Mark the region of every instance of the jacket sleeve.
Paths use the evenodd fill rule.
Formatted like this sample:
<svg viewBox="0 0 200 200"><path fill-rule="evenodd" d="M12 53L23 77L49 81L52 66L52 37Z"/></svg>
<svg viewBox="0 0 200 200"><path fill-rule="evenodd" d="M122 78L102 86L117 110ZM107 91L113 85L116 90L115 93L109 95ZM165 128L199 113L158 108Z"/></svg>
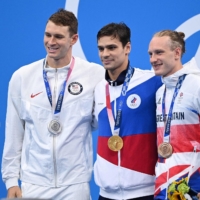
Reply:
<svg viewBox="0 0 200 200"><path fill-rule="evenodd" d="M19 73L15 72L12 77L9 84L8 95L7 107L6 120L6 124L5 131L6 129L4 147L2 159L2 173L3 181L5 182L6 186L7 189L13 186L17 186L20 173L20 167L21 153L24 134L24 121L20 119L21 96L21 84L20 77Z"/></svg>
<svg viewBox="0 0 200 200"><path fill-rule="evenodd" d="M94 90L93 94L95 100L95 89L97 84L104 79L105 75L105 68L104 70L103 66L97 64L91 63L94 65L95 69L92 73L91 78L92 76L93 80L92 82L96 84L94 86ZM92 129L92 131L93 131L97 130L98 126L98 124L97 120L95 116L95 101L94 99L93 106L92 121L91 125Z"/></svg>
<svg viewBox="0 0 200 200"><path fill-rule="evenodd" d="M200 83L197 83L198 86L197 89L198 87L197 91L197 95L195 99L196 99L196 102L195 103L198 116L200 116L200 86L198 84ZM199 77L198 76L198 78L199 78ZM199 80L199 82L200 82L200 81ZM200 122L199 123L200 125Z"/></svg>
<svg viewBox="0 0 200 200"><path fill-rule="evenodd" d="M93 103L93 107L92 120L92 131L93 131L97 130L98 126L98 124L95 114L95 102Z"/></svg>

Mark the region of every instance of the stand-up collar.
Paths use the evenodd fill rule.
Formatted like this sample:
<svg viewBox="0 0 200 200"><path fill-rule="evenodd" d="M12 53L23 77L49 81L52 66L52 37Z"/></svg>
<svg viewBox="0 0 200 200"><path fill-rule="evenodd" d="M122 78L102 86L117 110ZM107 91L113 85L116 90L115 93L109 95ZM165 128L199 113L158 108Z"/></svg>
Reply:
<svg viewBox="0 0 200 200"><path fill-rule="evenodd" d="M200 70L197 65L195 57L194 59L193 57L190 61L183 65L183 68L182 68L173 74L167 77L162 77L162 82L166 85L167 89L169 87L175 87L178 81L179 77L183 75L184 74L194 74L200 76Z"/></svg>
<svg viewBox="0 0 200 200"><path fill-rule="evenodd" d="M113 86L117 86L123 84L126 76L127 70L128 72L129 63L129 61L127 67L127 68L119 74L118 78L114 81L111 80L109 74L108 75L108 70L106 70L105 77L106 81L110 84L109 85Z"/></svg>

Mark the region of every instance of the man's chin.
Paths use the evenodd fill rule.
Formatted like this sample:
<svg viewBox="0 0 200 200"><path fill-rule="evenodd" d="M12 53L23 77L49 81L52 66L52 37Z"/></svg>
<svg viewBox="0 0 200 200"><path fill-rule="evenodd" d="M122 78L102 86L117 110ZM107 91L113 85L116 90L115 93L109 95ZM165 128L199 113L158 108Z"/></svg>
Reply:
<svg viewBox="0 0 200 200"><path fill-rule="evenodd" d="M158 76L162 76L162 73L158 71L154 71L155 75Z"/></svg>
<svg viewBox="0 0 200 200"><path fill-rule="evenodd" d="M48 57L52 59L57 59L57 56L54 54L48 53Z"/></svg>

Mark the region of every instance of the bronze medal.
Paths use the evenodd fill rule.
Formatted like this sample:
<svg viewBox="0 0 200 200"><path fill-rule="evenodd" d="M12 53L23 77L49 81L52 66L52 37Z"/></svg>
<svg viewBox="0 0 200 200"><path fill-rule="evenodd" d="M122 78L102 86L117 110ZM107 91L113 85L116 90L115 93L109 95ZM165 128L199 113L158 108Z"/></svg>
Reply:
<svg viewBox="0 0 200 200"><path fill-rule="evenodd" d="M61 126L60 122L54 119L53 121L52 119L48 125L48 129L51 134L56 135L60 133L62 129Z"/></svg>
<svg viewBox="0 0 200 200"><path fill-rule="evenodd" d="M172 154L173 153L173 149L170 143L165 142L161 143L158 147L158 153L161 157L165 158L169 158Z"/></svg>
<svg viewBox="0 0 200 200"><path fill-rule="evenodd" d="M108 146L110 150L115 151L120 151L118 150L122 149L123 145L123 141L121 137L117 135L113 135L115 136L111 136L108 140Z"/></svg>

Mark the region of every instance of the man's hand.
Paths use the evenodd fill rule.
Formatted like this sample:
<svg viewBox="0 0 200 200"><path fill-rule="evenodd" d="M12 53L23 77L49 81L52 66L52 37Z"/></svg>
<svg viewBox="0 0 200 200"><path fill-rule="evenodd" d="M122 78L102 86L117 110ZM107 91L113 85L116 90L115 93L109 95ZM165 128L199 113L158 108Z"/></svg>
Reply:
<svg viewBox="0 0 200 200"><path fill-rule="evenodd" d="M18 197L16 198L21 198L22 196L21 190L18 186L14 186L8 189L7 198L15 198Z"/></svg>
<svg viewBox="0 0 200 200"><path fill-rule="evenodd" d="M197 196L199 200L200 200L200 193L198 193Z"/></svg>

